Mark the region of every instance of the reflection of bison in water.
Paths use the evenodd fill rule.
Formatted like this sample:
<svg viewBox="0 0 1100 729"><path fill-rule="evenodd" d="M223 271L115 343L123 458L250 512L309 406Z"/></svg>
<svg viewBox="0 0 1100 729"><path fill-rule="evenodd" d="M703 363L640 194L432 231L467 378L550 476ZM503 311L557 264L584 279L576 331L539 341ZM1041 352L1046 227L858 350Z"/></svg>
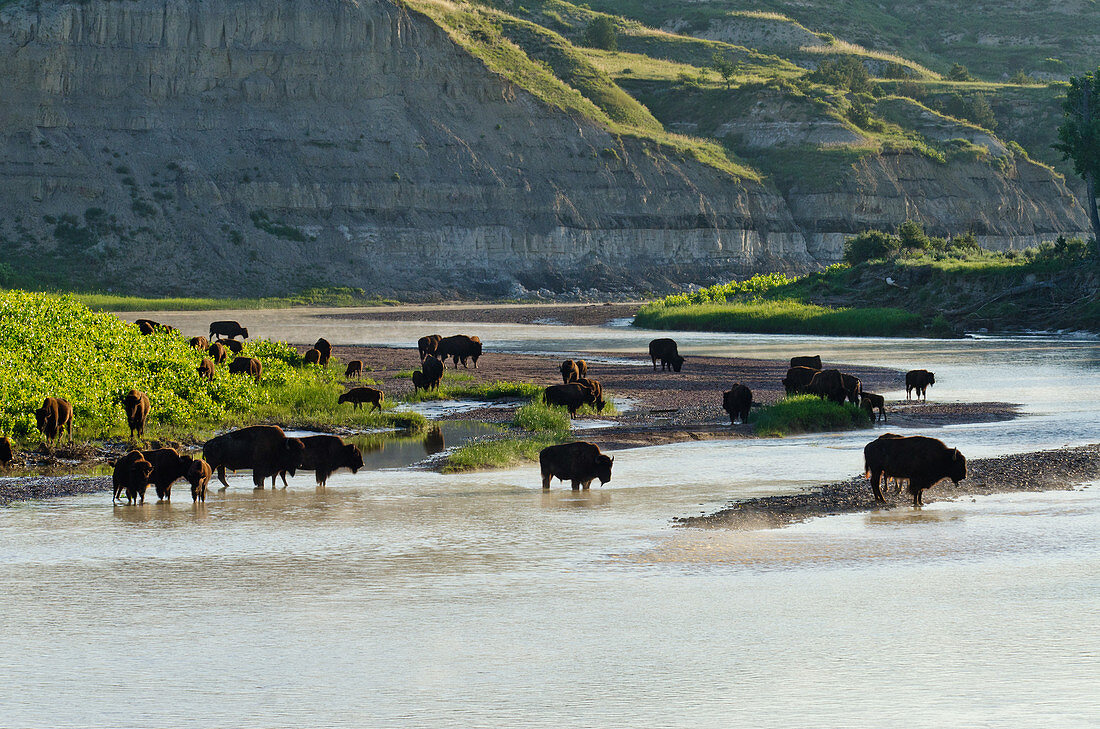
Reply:
<svg viewBox="0 0 1100 729"><path fill-rule="evenodd" d="M211 338L217 336L232 339L238 336L245 338L249 336L247 328L241 326L238 321L230 320L223 320L210 323L209 334Z"/></svg>
<svg viewBox="0 0 1100 729"><path fill-rule="evenodd" d="M132 503L140 498L140 503L144 503L144 497L153 469L153 465L144 459L140 451L134 450L116 461L113 470L113 501L119 500L123 492L127 495L127 502Z"/></svg>
<svg viewBox="0 0 1100 729"><path fill-rule="evenodd" d="M800 356L792 357L789 365L791 368L798 367L807 367L816 370L822 370L822 361L819 355L813 356Z"/></svg>
<svg viewBox="0 0 1100 729"><path fill-rule="evenodd" d="M740 418L742 423L746 423L751 409L753 396L751 390L738 382L732 386L731 390L723 393L723 407L729 415L731 425L735 424L735 419Z"/></svg>
<svg viewBox="0 0 1100 729"><path fill-rule="evenodd" d="M786 391L787 395L791 395L805 393L810 383L818 370L803 366L797 366L789 368L782 382Z"/></svg>
<svg viewBox="0 0 1100 729"><path fill-rule="evenodd" d="M349 403L353 403L353 409L360 409L364 403L368 403L372 405L372 411L376 409L381 411L384 398L384 393L379 389L368 387L356 387L340 395L338 399L338 404Z"/></svg>
<svg viewBox="0 0 1100 729"><path fill-rule="evenodd" d="M245 357L237 357L229 364L229 372L232 374L247 374L253 377L258 385L261 382L262 370L262 364L258 359Z"/></svg>
<svg viewBox="0 0 1100 729"><path fill-rule="evenodd" d="M434 334L419 338L417 343L420 360L423 361L428 356L436 354L439 343L442 341L442 335Z"/></svg>
<svg viewBox="0 0 1100 729"><path fill-rule="evenodd" d="M592 481L598 478L602 485L610 481L613 458L601 453L597 446L589 442L574 442L565 444L550 446L541 451L539 457L543 489L549 489L552 478L571 481L572 490L588 489Z"/></svg>
<svg viewBox="0 0 1100 729"><path fill-rule="evenodd" d="M186 475L186 480L191 484L191 494L194 502L205 502L208 483L212 475L212 470L209 464L205 461L201 459L193 459Z"/></svg>
<svg viewBox="0 0 1100 729"><path fill-rule="evenodd" d="M218 436L206 442L203 449L203 457L216 472L225 489L229 486L225 478L225 468L235 470L249 468L253 470L253 482L257 488L262 488L266 478L285 470L293 476L302 459L304 445L300 439L287 437L280 427L263 425L247 427Z"/></svg>
<svg viewBox="0 0 1100 729"><path fill-rule="evenodd" d="M848 397L848 390L841 372L834 369L817 372L805 389L806 393L826 399L839 405L843 403Z"/></svg>
<svg viewBox="0 0 1100 729"><path fill-rule="evenodd" d="M131 435L130 440L135 440L135 434L138 439L143 438L144 430L151 407L148 396L142 391L132 389L123 399L123 405Z"/></svg>
<svg viewBox="0 0 1100 729"><path fill-rule="evenodd" d="M656 363L660 359L662 372L670 368L675 372L680 372L685 359L678 354L678 349L677 344L673 339L667 338L653 339L649 344L649 354L651 357L654 371L656 371Z"/></svg>
<svg viewBox="0 0 1100 729"><path fill-rule="evenodd" d="M207 351L215 364L223 364L228 355L226 347L219 342L212 342Z"/></svg>
<svg viewBox="0 0 1100 729"><path fill-rule="evenodd" d="M325 487L330 474L341 468L348 468L354 475L364 464L362 454L359 448L352 444L346 444L336 435L317 435L300 438L304 447L299 470L314 471L317 485ZM279 472L285 488L286 484L286 469ZM272 486L275 486L275 475L272 475Z"/></svg>
<svg viewBox="0 0 1100 729"><path fill-rule="evenodd" d="M860 405L871 417L873 421L877 421L875 414L876 408L883 422L886 422L885 403L884 396L878 394L862 391Z"/></svg>
<svg viewBox="0 0 1100 729"><path fill-rule="evenodd" d="M562 385L553 385L546 388L543 397L543 403L552 406L563 406L567 408L571 418L575 418L577 410L585 404L593 405L598 412L602 412L606 404L602 397L602 387L598 393L592 388L578 383L571 383Z"/></svg>
<svg viewBox="0 0 1100 729"><path fill-rule="evenodd" d="M14 459L15 450L11 440L6 436L0 436L0 466L7 467Z"/></svg>
<svg viewBox="0 0 1100 729"><path fill-rule="evenodd" d="M468 359L472 360L474 368L478 366L477 362L482 353L482 343L477 336L455 335L444 338L438 343L435 354L441 361L445 361L448 357L452 358L456 370L459 362L466 368Z"/></svg>
<svg viewBox="0 0 1100 729"><path fill-rule="evenodd" d="M941 440L923 436L900 436L893 434L886 434L865 446L865 468L871 482L876 501L885 501L880 488L880 480L884 475L898 479L909 479L908 489L913 498L914 507L923 504L922 492L944 478L949 478L956 484L967 477L966 458L956 449L948 448Z"/></svg>
<svg viewBox="0 0 1100 729"><path fill-rule="evenodd" d="M66 399L47 397L40 408L35 411L38 428L45 438L47 445L54 445L62 433L67 430L69 443L72 443L73 410L72 406Z"/></svg>
<svg viewBox="0 0 1100 729"><path fill-rule="evenodd" d="M916 390L916 397L918 400L922 398L926 401L926 391L928 387L935 384L935 380L934 373L923 369L906 372L906 392L907 400L909 400L912 392Z"/></svg>

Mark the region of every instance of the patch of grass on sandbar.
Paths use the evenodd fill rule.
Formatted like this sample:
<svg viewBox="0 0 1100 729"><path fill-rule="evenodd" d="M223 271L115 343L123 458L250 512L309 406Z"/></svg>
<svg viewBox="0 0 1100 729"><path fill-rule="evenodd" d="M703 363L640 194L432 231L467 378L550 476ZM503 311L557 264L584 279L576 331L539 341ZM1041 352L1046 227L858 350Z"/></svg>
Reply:
<svg viewBox="0 0 1100 729"><path fill-rule="evenodd" d="M480 440L467 443L450 455L443 469L443 473L449 473L494 468L503 468L536 460L541 450L562 440L552 435L541 435L511 436L490 440Z"/></svg>
<svg viewBox="0 0 1100 729"><path fill-rule="evenodd" d="M803 334L847 336L913 336L925 334L920 315L897 308L834 308L785 299L670 307L654 304L643 307L636 315L633 325L649 329Z"/></svg>
<svg viewBox="0 0 1100 729"><path fill-rule="evenodd" d="M847 402L839 405L812 395L797 395L782 400L754 411L749 416L755 435L770 437L780 437L791 434L845 430L871 427L872 423L867 413L855 405Z"/></svg>
<svg viewBox="0 0 1100 729"><path fill-rule="evenodd" d="M402 398L406 402L413 403L426 401L464 399L489 400L507 398L529 398L540 397L544 388L537 384L499 380L486 383L469 382L450 384L446 377L438 389L430 391L420 390L410 393Z"/></svg>

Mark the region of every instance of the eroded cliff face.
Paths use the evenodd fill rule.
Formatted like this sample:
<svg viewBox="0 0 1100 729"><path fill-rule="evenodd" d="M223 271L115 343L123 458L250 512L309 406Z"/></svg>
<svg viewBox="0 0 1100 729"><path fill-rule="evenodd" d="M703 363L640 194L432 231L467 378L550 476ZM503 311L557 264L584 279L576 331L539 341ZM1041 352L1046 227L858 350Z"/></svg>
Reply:
<svg viewBox="0 0 1100 729"><path fill-rule="evenodd" d="M314 284L358 285L389 293L450 290L501 295L517 280L526 286L633 285L734 274L764 266L800 270L814 264L781 198L758 184L743 183L698 162L671 159L638 140L615 138L595 124L560 113L492 74L429 21L385 0L145 0L75 4L42 1L36 6L26 2L0 10L0 198L7 247L86 261L89 276L138 292L269 293Z"/></svg>
<svg viewBox="0 0 1100 729"><path fill-rule="evenodd" d="M916 207L920 197L959 198L973 180L963 172L945 193L932 183L915 190L887 161L850 192L819 192L812 182L783 196L768 186L737 179L696 161L671 157L646 140L614 136L595 123L560 112L490 72L430 20L386 0L90 0L85 3L21 0L0 10L0 244L11 266L88 285L142 294L272 294L314 285L353 285L388 295L510 295L524 288L662 288L673 283L714 281L758 270L802 271L837 259L843 234L872 219L890 227ZM1030 180L1021 172L1020 183L1004 180L1003 209L989 209L988 242L999 245L1060 232L1073 213L1055 209L1065 200L1048 194L1052 178ZM935 208L942 227L964 228L974 213L948 201Z"/></svg>

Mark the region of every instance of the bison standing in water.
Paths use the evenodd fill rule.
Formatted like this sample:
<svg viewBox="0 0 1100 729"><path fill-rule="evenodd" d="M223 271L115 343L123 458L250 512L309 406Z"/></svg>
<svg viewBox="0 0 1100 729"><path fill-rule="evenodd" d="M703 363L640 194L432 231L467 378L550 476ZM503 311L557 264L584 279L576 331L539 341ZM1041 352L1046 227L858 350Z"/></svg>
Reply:
<svg viewBox="0 0 1100 729"><path fill-rule="evenodd" d="M151 407L149 398L144 392L133 389L123 398L123 405L131 434L129 439L134 442L136 434L137 439L143 438L144 430Z"/></svg>
<svg viewBox="0 0 1100 729"><path fill-rule="evenodd" d="M752 405L753 398L751 389L739 383L732 385L731 390L723 393L723 407L729 416L732 426L739 417L743 424L747 423Z"/></svg>
<svg viewBox="0 0 1100 729"><path fill-rule="evenodd" d="M552 477L571 482L572 490L589 489L591 482L598 478L602 485L610 481L613 458L601 453L597 445L589 442L574 442L565 444L550 446L541 450L539 458L543 489L549 489Z"/></svg>
<svg viewBox="0 0 1100 729"><path fill-rule="evenodd" d="M318 435L300 438L304 446L299 471L314 471L317 485L323 487L327 485L327 480L332 473L341 468L348 468L354 475L364 464L362 454L359 448L353 444L345 444L337 435ZM280 471L280 475L286 487L286 471ZM275 486L275 476L272 475L272 486Z"/></svg>
<svg viewBox="0 0 1100 729"><path fill-rule="evenodd" d="M301 461L305 447L300 438L288 438L279 426L262 425L248 427L218 436L206 442L203 449L203 458L217 474L225 489L229 486L225 478L225 468L235 470L249 468L253 470L253 481L256 488L263 488L265 479L282 471L287 471L293 476Z"/></svg>
<svg viewBox="0 0 1100 729"><path fill-rule="evenodd" d="M172 448L161 448L161 449L142 451L142 457L153 465L153 471L149 479L154 486L159 499L170 501L172 484L179 479L186 478L194 459L189 455L182 455L176 450Z"/></svg>
<svg viewBox="0 0 1100 729"><path fill-rule="evenodd" d="M912 392L916 391L916 398L927 400L926 393L927 388L935 384L935 380L934 373L923 369L906 372L906 394L908 401Z"/></svg>
<svg viewBox="0 0 1100 729"><path fill-rule="evenodd" d="M880 488L880 480L884 475L898 479L909 479L908 489L913 498L913 506L923 506L923 491L946 477L957 484L967 476L966 458L956 449L949 448L940 440L924 436L900 436L893 434L885 434L867 445L864 450L866 474L870 477L875 500L881 502L885 501Z"/></svg>
<svg viewBox="0 0 1100 729"><path fill-rule="evenodd" d="M35 411L38 428L45 438L48 446L55 444L62 432L67 430L69 443L72 444L73 407L66 399L47 397L44 401L42 407Z"/></svg>
<svg viewBox="0 0 1100 729"><path fill-rule="evenodd" d="M653 339L649 344L649 352L653 365L653 369L655 372L657 368L656 364L659 359L661 363L661 371L671 368L675 372L680 372L685 358L679 355L677 344L673 339L667 338Z"/></svg>
<svg viewBox="0 0 1100 729"><path fill-rule="evenodd" d="M113 464L113 501L119 500L123 492L127 495L127 502L132 503L140 498L140 503L144 503L144 495L154 469L152 464L144 459L140 451L134 450L121 458Z"/></svg>
<svg viewBox="0 0 1100 729"><path fill-rule="evenodd" d="M193 459L187 473L185 478L191 484L191 494L194 502L205 502L208 484L212 474L212 470L210 466L207 462L201 459Z"/></svg>

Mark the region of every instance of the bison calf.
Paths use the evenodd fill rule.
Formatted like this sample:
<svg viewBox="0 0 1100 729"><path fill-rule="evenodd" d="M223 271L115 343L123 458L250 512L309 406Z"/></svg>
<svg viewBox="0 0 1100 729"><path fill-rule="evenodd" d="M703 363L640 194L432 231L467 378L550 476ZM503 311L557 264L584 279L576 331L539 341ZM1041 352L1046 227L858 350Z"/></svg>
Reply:
<svg viewBox="0 0 1100 729"><path fill-rule="evenodd" d="M234 354L240 354L243 350L243 343L233 339L219 339L216 343L224 347L225 349Z"/></svg>
<svg viewBox="0 0 1100 729"><path fill-rule="evenodd" d="M261 382L262 370L262 364L257 358L237 357L229 366L229 372L232 374L247 374L253 377L258 385Z"/></svg>
<svg viewBox="0 0 1100 729"><path fill-rule="evenodd" d="M193 348L205 350L209 347L209 342L207 338L202 336L197 336L190 339L190 344Z"/></svg>
<svg viewBox="0 0 1100 729"><path fill-rule="evenodd" d="M861 406L872 416L872 420L877 421L878 419L873 412L877 409L882 421L886 423L885 402L884 396L878 394L862 391L861 394Z"/></svg>
<svg viewBox="0 0 1100 729"><path fill-rule="evenodd" d="M204 460L200 458L192 461L186 475L186 480L191 484L191 494L194 502L205 502L208 484L212 474L212 470L209 464Z"/></svg>
<svg viewBox="0 0 1100 729"><path fill-rule="evenodd" d="M368 387L357 387L341 395L338 399L338 404L348 403L352 403L354 409L360 409L364 403L369 403L373 406L372 411L376 409L381 411L384 398L384 393L379 389Z"/></svg>
<svg viewBox="0 0 1100 729"><path fill-rule="evenodd" d="M143 438L145 425L151 408L148 396L142 391L133 389L123 398L123 405L131 435L130 440L135 441L135 432L138 439Z"/></svg>
<svg viewBox="0 0 1100 729"><path fill-rule="evenodd" d="M114 463L113 476L113 501L119 500L122 493L126 494L128 504L140 499L140 503L144 503L144 497L154 469L153 465L145 459L140 451L134 450Z"/></svg>
<svg viewBox="0 0 1100 729"><path fill-rule="evenodd" d="M598 478L602 485L610 481L613 458L601 453L598 447L593 443L581 441L547 447L540 451L539 458L543 489L549 489L552 477L563 481L570 480L572 490L588 489L592 481Z"/></svg>
<svg viewBox="0 0 1100 729"><path fill-rule="evenodd" d="M353 360L347 363L345 374L345 378L349 379L353 377L361 378L363 370L363 362L360 360Z"/></svg>
<svg viewBox="0 0 1100 729"><path fill-rule="evenodd" d="M207 351L214 363L219 365L223 363L228 355L226 347L219 342L212 342Z"/></svg>
<svg viewBox="0 0 1100 729"><path fill-rule="evenodd" d="M739 417L743 424L747 423L752 405L753 398L751 389L739 383L732 385L731 390L723 393L723 407L729 416L732 426Z"/></svg>
<svg viewBox="0 0 1100 729"><path fill-rule="evenodd" d="M201 379L204 379L211 382L214 379L215 371L214 363L208 358L204 358L198 367L197 371Z"/></svg>
<svg viewBox="0 0 1100 729"><path fill-rule="evenodd" d="M317 348L312 348L306 352L303 359L304 364L314 364L318 365L321 364L322 354Z"/></svg>

